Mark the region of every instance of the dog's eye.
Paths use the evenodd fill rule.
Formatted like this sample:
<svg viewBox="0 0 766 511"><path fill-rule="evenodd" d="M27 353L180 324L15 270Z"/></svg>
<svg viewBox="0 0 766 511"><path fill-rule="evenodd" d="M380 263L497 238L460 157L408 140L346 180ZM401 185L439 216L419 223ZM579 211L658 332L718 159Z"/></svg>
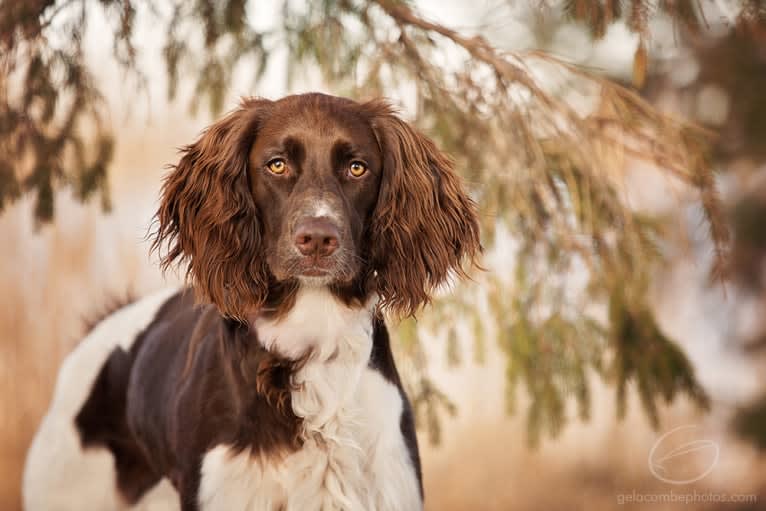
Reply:
<svg viewBox="0 0 766 511"><path fill-rule="evenodd" d="M270 172L274 174L281 175L287 170L286 163L282 158L277 158L272 160L267 163L267 167Z"/></svg>
<svg viewBox="0 0 766 511"><path fill-rule="evenodd" d="M364 163L357 161L355 161L350 164L349 169L349 173L354 177L360 177L366 173L368 169Z"/></svg>

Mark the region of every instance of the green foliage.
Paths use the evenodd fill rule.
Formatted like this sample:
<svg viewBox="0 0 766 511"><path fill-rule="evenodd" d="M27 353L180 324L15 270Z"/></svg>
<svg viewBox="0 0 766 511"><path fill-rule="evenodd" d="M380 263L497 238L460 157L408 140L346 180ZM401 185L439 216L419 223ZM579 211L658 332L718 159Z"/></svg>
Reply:
<svg viewBox="0 0 766 511"><path fill-rule="evenodd" d="M538 443L542 434L557 435L567 420L565 403L571 398L577 404L577 414L581 420L588 420L590 412L590 376L601 371L604 342L600 326L595 321L581 317L566 317L558 311L542 315L529 308L531 303L524 303L524 297L515 297L509 307L513 312L502 326L504 333L498 340L507 357L506 377L512 389L518 388L518 382L523 382L530 398L527 413L528 436L533 446ZM516 408L517 395L513 392L507 394L507 407L512 413Z"/></svg>
<svg viewBox="0 0 766 511"><path fill-rule="evenodd" d="M694 378L693 368L681 350L660 331L651 311L640 297L631 297L622 289L615 289L610 297L609 308L609 342L613 348L614 358L609 372L616 383L617 391L618 414L624 417L626 409L627 387L630 382L634 381L644 409L654 428L659 426L659 414L656 400L661 398L667 403L672 403L678 393L683 392L704 409L709 408L709 399Z"/></svg>
<svg viewBox="0 0 766 511"><path fill-rule="evenodd" d="M267 35L254 29L247 19L248 2L244 0L213 1L209 0L195 0L191 2L176 2L168 22L167 31L168 35L163 50L168 80L168 100L175 99L180 75L186 80L195 79L191 108L195 112L203 100L207 99L209 112L213 115L219 114L224 108L224 99L235 73L241 66L248 65L253 69L253 84L261 77L266 68L268 56L264 41Z"/></svg>
<svg viewBox="0 0 766 511"><path fill-rule="evenodd" d="M54 213L54 190L65 185L74 186L76 196L84 201L97 192L101 193L103 206L108 207L107 168L112 156L113 142L111 133L104 124L100 93L83 58L82 39L86 24L85 9L73 12L65 26L69 34L68 44L59 47L50 41L48 27L60 8L49 2L6 2L0 9L0 69L0 209L25 193L35 194L35 217L42 222L52 220ZM114 50L127 62L131 60L130 43L125 43ZM88 138L83 131L95 125L96 134Z"/></svg>

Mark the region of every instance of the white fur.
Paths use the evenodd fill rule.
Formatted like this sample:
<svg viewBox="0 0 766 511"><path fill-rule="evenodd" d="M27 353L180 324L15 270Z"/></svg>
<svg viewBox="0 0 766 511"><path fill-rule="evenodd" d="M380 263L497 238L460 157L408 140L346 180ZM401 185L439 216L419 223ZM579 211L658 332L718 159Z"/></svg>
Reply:
<svg viewBox="0 0 766 511"><path fill-rule="evenodd" d="M98 373L111 352L118 346L128 350L137 336L151 321L159 308L176 290L172 289L160 292L130 305L109 316L95 327L64 361L60 370L51 405L30 447L23 477L23 503L26 511L98 511L127 509L116 492L114 460L107 448L92 447L83 450L74 420L85 401ZM151 497L134 509L160 511L174 508L179 500L168 483L164 482L152 490ZM174 503L169 508L167 502Z"/></svg>
<svg viewBox="0 0 766 511"><path fill-rule="evenodd" d="M313 217L327 217L337 221L339 219L339 215L337 211L326 201L322 200L318 200L313 206Z"/></svg>
<svg viewBox="0 0 766 511"><path fill-rule="evenodd" d="M217 446L204 457L199 498L203 510L243 510L284 509L288 511L345 510L409 511L423 509L416 474L400 429L400 419L403 403L397 387L384 379L378 372L367 368L372 345L372 317L375 299L361 309L345 307L323 289L309 288L300 290L295 305L287 316L279 320L256 320L256 327L260 340L267 348L296 359L312 349L312 356L294 378L299 387L292 394L293 409L303 420L303 448L281 459L259 459L246 452L233 455L227 446Z"/></svg>

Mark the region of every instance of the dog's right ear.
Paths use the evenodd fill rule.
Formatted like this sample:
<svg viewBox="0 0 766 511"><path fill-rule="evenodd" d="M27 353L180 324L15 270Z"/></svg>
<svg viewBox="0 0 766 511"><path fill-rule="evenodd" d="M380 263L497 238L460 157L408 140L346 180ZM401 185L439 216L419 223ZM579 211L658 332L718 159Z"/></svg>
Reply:
<svg viewBox="0 0 766 511"><path fill-rule="evenodd" d="M243 100L239 108L206 129L196 142L183 148L180 162L172 167L163 184L160 205L155 218L158 225L151 248L159 252L163 271L176 264L188 263L186 278L195 288L198 298L215 304L224 316L243 320L247 313L261 306L266 297L268 275L262 247L262 230L248 181L248 157L259 127L272 104L269 100L251 98Z"/></svg>

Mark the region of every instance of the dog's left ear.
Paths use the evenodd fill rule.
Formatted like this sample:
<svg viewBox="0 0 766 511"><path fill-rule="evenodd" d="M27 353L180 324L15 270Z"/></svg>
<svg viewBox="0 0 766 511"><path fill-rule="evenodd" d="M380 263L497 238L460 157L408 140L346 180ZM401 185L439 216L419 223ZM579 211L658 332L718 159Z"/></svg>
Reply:
<svg viewBox="0 0 766 511"><path fill-rule="evenodd" d="M413 315L420 306L428 303L435 288L442 284L451 272L460 277L466 276L463 262L473 263L481 248L476 204L467 194L458 175L454 172L452 160L441 152L432 141L412 128L409 124L397 117L389 103L377 100L363 105L368 114L383 154L382 182L370 232L372 268L377 272L375 279L382 306L396 314Z"/></svg>

